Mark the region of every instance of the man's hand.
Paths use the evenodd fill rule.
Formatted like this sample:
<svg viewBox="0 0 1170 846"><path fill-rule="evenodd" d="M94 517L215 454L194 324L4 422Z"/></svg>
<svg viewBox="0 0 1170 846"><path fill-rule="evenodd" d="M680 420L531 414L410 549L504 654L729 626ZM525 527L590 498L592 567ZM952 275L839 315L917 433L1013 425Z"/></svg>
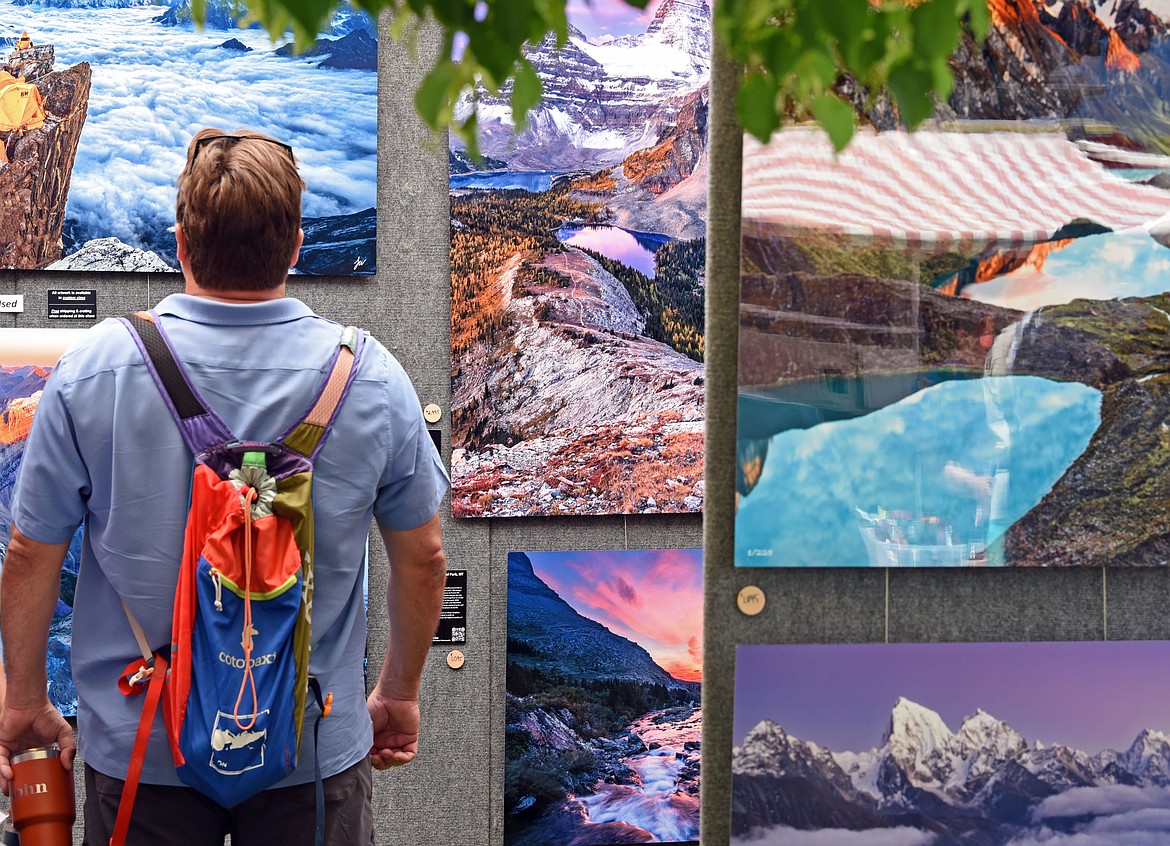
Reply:
<svg viewBox="0 0 1170 846"><path fill-rule="evenodd" d="M385 769L406 764L413 760L417 753L420 718L418 699L399 699L383 696L376 690L368 697L367 706L373 722L374 737L370 754L373 767L377 769Z"/></svg>
<svg viewBox="0 0 1170 846"><path fill-rule="evenodd" d="M375 768L384 769L409 763L417 755L419 727L419 690L422 673L437 625L444 591L446 561L441 542L440 520L437 513L426 523L413 530L396 531L380 526L390 565L390 576L386 591L386 605L389 622L389 647L384 657L378 681L367 701L374 731L371 761Z"/></svg>
<svg viewBox="0 0 1170 846"><path fill-rule="evenodd" d="M11 760L14 755L29 748L44 747L57 743L61 751L60 762L67 771L71 771L76 746L72 729L61 714L46 700L41 706L32 708L10 707L6 705L0 715L0 787L5 795L9 795L12 782Z"/></svg>

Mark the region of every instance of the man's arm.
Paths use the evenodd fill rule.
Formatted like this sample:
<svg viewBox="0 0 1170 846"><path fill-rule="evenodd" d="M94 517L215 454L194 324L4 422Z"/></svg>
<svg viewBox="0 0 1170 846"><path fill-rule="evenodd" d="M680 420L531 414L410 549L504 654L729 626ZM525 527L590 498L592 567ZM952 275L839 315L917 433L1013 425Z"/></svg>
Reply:
<svg viewBox="0 0 1170 846"><path fill-rule="evenodd" d="M390 574L387 586L386 605L389 616L389 645L377 684L367 700L374 728L374 742L370 753L374 768L383 769L408 763L416 756L419 727L418 699L421 675L438 623L446 575L446 559L443 550L438 514L414 530L396 531L379 526L388 555Z"/></svg>
<svg viewBox="0 0 1170 846"><path fill-rule="evenodd" d="M50 703L47 695L46 658L49 629L59 593L60 573L69 543L45 544L31 540L14 526L0 574L0 635L3 639L7 687L0 716L0 787L8 794L12 776L10 761L13 754L27 748L58 743L62 751L61 762L67 769L71 768L75 745L71 727Z"/></svg>

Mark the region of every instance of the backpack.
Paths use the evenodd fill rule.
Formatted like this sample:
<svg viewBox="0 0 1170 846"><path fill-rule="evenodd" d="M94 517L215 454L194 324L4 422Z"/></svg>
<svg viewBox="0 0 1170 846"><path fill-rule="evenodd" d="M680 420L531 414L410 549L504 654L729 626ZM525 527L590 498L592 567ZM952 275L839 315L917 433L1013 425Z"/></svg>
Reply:
<svg viewBox="0 0 1170 846"><path fill-rule="evenodd" d="M46 117L42 96L36 85L25 81L23 77L18 78L5 71L0 71L0 131L27 130L39 128L44 124Z"/></svg>
<svg viewBox="0 0 1170 846"><path fill-rule="evenodd" d="M308 673L313 585L312 463L322 448L355 375L366 335L352 326L343 331L327 375L304 416L273 443L241 442L197 393L152 311L120 318L129 329L194 458L189 508L169 648L152 650L128 606L126 613L144 656L129 663L118 683L125 695L147 694L111 844L123 844L154 714L161 701L167 736L180 780L229 808L292 774L299 756L308 691L312 689L320 719L328 715L331 703ZM317 842L323 841L323 795L319 768L317 774Z"/></svg>

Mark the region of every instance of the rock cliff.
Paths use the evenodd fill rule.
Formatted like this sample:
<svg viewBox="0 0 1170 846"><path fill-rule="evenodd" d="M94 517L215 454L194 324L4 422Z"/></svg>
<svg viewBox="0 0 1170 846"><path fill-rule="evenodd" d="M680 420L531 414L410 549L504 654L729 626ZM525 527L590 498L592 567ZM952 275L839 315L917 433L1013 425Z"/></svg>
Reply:
<svg viewBox="0 0 1170 846"><path fill-rule="evenodd" d="M860 274L824 275L801 271L775 274L746 274L741 281L740 332L740 385L765 385L827 373L848 376L871 372L917 369L922 366L982 369L994 335L1020 317L1019 312L944 295L914 282L875 278Z"/></svg>
<svg viewBox="0 0 1170 846"><path fill-rule="evenodd" d="M1086 449L1037 506L1010 528L1005 539L1008 562L1028 566L1149 566L1170 564L1170 517L1164 505L1170 497L1170 432L1165 421L1170 418L1170 294L1151 298L1114 301L1080 301L1044 309L1019 329L1012 372L1085 383L1103 391L1100 425Z"/></svg>
<svg viewBox="0 0 1170 846"><path fill-rule="evenodd" d="M51 73L36 82L44 100L47 118L43 126L33 131L1 133L0 138L7 146L9 163L0 167L0 268L40 268L60 258L62 252L61 235L73 166L82 129L86 118L91 81L91 69L88 63L80 63L65 70Z"/></svg>
<svg viewBox="0 0 1170 846"><path fill-rule="evenodd" d="M653 195L661 195L692 174L706 148L709 87L705 86L687 97L679 113L676 125L667 130L658 144L630 155L623 164L624 175L633 182L642 186Z"/></svg>

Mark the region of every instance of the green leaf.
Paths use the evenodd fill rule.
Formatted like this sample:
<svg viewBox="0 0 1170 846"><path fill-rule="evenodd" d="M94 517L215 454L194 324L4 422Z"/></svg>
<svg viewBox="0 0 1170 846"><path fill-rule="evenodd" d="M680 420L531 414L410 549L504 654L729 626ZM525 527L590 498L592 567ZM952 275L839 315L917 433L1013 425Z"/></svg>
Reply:
<svg viewBox="0 0 1170 846"><path fill-rule="evenodd" d="M531 33L539 38L544 28L540 26L533 27L533 23L544 22L531 0L505 0L490 5L488 15L484 22L498 34L503 42L510 45L522 45Z"/></svg>
<svg viewBox="0 0 1170 846"><path fill-rule="evenodd" d="M837 0L831 4L823 1L812 6L821 18L823 28L833 35L842 58L848 66L853 67L857 61L859 49L869 27L870 10L868 0Z"/></svg>
<svg viewBox="0 0 1170 846"><path fill-rule="evenodd" d="M989 10L986 0L968 0L964 7L966 14L966 20L975 38L981 42L986 38L990 30L991 23Z"/></svg>
<svg viewBox="0 0 1170 846"><path fill-rule="evenodd" d="M847 146L855 131L855 114L852 105L831 94L822 94L813 101L812 110L818 122L827 133L835 148L839 152Z"/></svg>
<svg viewBox="0 0 1170 846"><path fill-rule="evenodd" d="M917 64L905 63L894 68L889 74L889 87L897 103L900 115L909 128L913 128L930 116L934 108L934 103L930 95L933 89L933 76L929 71Z"/></svg>
<svg viewBox="0 0 1170 846"><path fill-rule="evenodd" d="M801 55L800 48L800 42L790 30L778 28L771 28L768 41L760 44L761 60L771 74L777 79L782 79L788 76L794 69Z"/></svg>
<svg viewBox="0 0 1170 846"><path fill-rule="evenodd" d="M737 97L737 112L740 124L747 131L763 143L767 142L780 124L777 96L778 90L775 78L767 74L749 73L743 79Z"/></svg>
<svg viewBox="0 0 1170 846"><path fill-rule="evenodd" d="M564 0L536 0L536 7L542 19L548 22L551 26L551 31L556 34L558 44L562 45L567 41L568 23Z"/></svg>
<svg viewBox="0 0 1170 846"><path fill-rule="evenodd" d="M851 65L856 73L861 76L868 76L874 66L886 58L890 40L890 17L888 13L882 12L872 14L869 26L869 35L858 43L856 47L856 60Z"/></svg>
<svg viewBox="0 0 1170 846"><path fill-rule="evenodd" d="M914 31L913 45L916 55L928 60L940 56L951 56L957 44L959 32L958 15L956 8L956 0L929 0L915 7L911 15L911 21Z"/></svg>
<svg viewBox="0 0 1170 846"><path fill-rule="evenodd" d="M534 67L527 59L522 59L515 74L511 104L514 122L518 132L521 128L530 110L540 103L543 91L542 83Z"/></svg>
<svg viewBox="0 0 1170 846"><path fill-rule="evenodd" d="M798 83L799 90L813 92L818 92L831 85L836 81L838 74L837 66L832 56L823 45L818 44L814 46L806 46L798 61L796 72L799 76Z"/></svg>
<svg viewBox="0 0 1170 846"><path fill-rule="evenodd" d="M452 105L455 99L450 95L453 89L457 91L456 83L459 77L459 69L449 57L441 57L433 68L426 76L416 92L415 99L415 108L422 119L433 129L439 129L450 122L452 115Z"/></svg>
<svg viewBox="0 0 1170 846"><path fill-rule="evenodd" d="M930 69L934 91L939 100L946 101L953 90L954 78L948 55L947 56L937 57L930 62Z"/></svg>

